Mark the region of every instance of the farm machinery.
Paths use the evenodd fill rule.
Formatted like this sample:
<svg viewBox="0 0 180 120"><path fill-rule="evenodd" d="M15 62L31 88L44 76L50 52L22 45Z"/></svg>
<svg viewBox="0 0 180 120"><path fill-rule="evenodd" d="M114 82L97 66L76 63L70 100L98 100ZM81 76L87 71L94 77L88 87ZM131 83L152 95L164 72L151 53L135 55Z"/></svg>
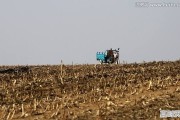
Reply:
<svg viewBox="0 0 180 120"><path fill-rule="evenodd" d="M119 59L119 47L118 50L114 49L115 50L109 49L111 50L107 50L104 52L97 52L96 54L96 58L101 64L106 63L110 64L115 63L117 63L118 65Z"/></svg>

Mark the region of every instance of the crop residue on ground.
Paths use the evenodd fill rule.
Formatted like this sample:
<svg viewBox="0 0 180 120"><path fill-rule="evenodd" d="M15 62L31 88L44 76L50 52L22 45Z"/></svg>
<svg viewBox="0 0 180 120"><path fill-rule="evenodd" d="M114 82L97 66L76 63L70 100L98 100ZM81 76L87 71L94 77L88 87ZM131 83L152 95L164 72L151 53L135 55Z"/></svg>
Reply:
<svg viewBox="0 0 180 120"><path fill-rule="evenodd" d="M159 119L160 110L180 110L180 61L168 62L159 61L161 62L153 62L137 64L136 63L132 64L106 65L60 65L28 66L0 66L0 119L77 119L130 119Z"/></svg>

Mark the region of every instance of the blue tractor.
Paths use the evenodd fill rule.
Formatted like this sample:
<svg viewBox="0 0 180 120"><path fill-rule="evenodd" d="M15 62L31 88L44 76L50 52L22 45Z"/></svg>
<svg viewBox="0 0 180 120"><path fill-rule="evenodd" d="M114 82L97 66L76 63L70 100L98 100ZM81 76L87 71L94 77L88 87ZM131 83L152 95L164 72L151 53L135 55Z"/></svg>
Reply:
<svg viewBox="0 0 180 120"><path fill-rule="evenodd" d="M119 47L118 50L114 49L116 50L109 49L111 50L107 50L104 52L97 52L96 54L96 58L101 64L106 63L110 64L115 63L119 64L118 63L119 59Z"/></svg>

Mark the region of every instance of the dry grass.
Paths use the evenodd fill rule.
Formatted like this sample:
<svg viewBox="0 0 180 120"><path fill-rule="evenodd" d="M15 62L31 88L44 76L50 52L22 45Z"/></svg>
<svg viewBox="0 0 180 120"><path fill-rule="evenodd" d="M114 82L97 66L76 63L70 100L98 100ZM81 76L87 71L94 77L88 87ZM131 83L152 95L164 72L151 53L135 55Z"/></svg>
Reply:
<svg viewBox="0 0 180 120"><path fill-rule="evenodd" d="M81 65L67 66L63 65L49 66L28 66L30 70L24 72L20 71L16 73L6 73L0 74L0 119L77 119L159 119L159 109L171 109L180 110L180 69L180 61L176 61L174 62L154 62L138 64L110 65ZM1 66L0 69L16 68L21 66Z"/></svg>

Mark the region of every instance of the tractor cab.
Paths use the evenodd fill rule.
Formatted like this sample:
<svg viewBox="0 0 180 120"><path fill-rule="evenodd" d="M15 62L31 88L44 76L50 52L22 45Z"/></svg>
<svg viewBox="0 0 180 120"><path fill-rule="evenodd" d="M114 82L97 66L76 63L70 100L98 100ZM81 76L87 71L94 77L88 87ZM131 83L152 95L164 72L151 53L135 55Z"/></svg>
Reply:
<svg viewBox="0 0 180 120"><path fill-rule="evenodd" d="M118 65L119 55L119 47L118 50L114 49L116 50L109 49L111 50L107 50L104 52L97 52L96 54L96 58L101 64L104 63L110 63L108 64L117 63Z"/></svg>

